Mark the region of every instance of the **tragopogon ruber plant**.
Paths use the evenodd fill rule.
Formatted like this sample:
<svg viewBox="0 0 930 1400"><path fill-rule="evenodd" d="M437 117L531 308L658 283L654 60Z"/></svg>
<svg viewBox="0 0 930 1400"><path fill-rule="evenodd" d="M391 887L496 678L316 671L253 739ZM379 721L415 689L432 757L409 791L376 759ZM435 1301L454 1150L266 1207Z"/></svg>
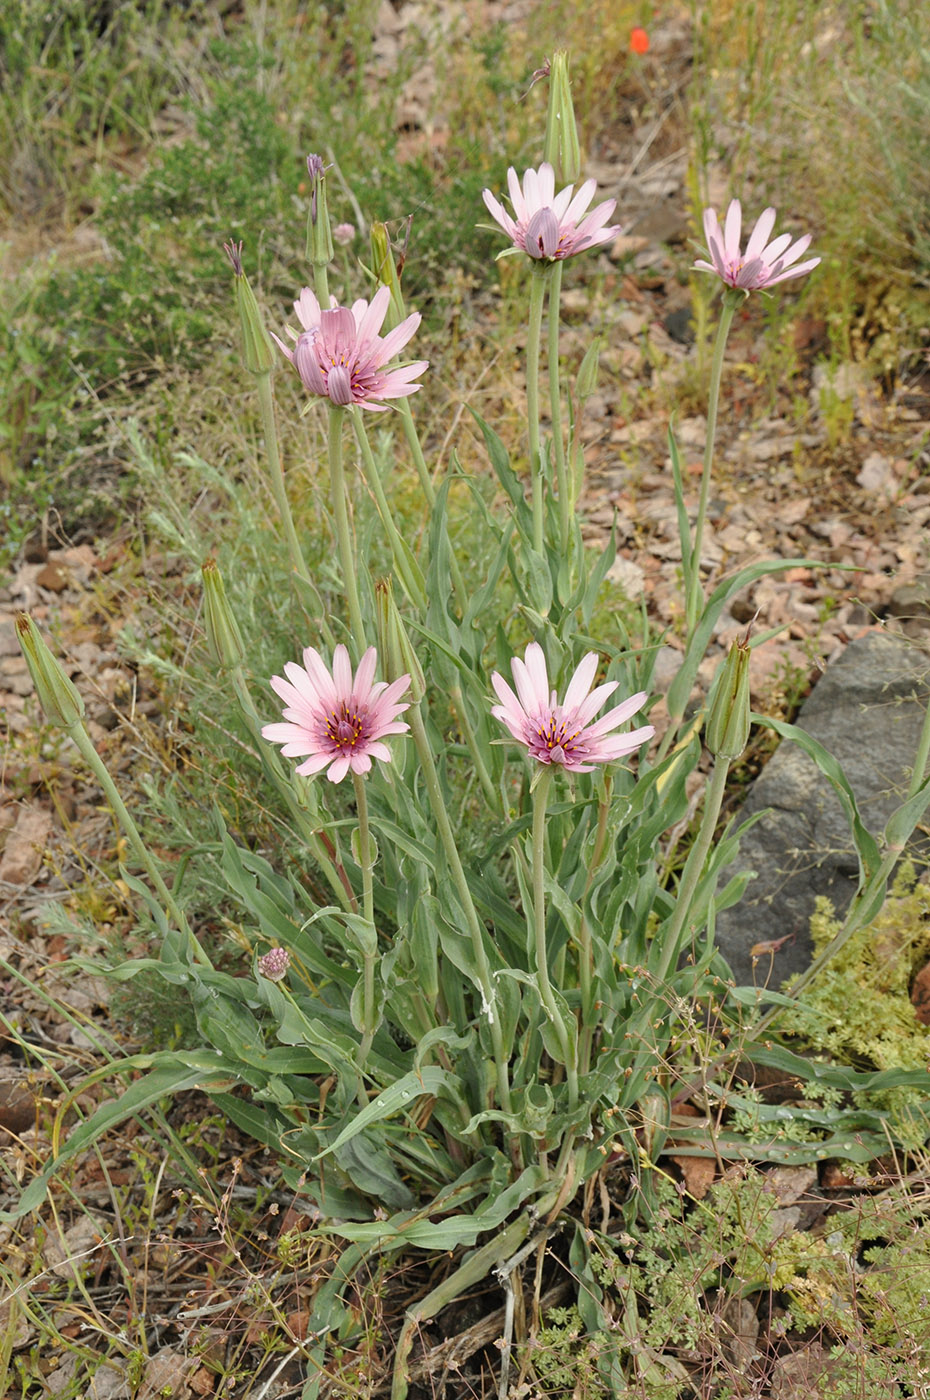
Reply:
<svg viewBox="0 0 930 1400"><path fill-rule="evenodd" d="M433 391L424 361L397 363L421 324L405 307L385 225L373 230L374 284L328 292L333 246L322 157L311 157L308 250L314 284L296 292L296 327L275 368L261 314L233 250L247 369L257 377L277 512L299 600L323 606L257 610L251 625L233 615L216 561L204 564L206 655L218 702L234 696L243 751L251 749L285 840L263 846L246 830L233 839L218 792L210 875L225 886L231 941L217 950L189 924L176 879L152 853L88 739L77 692L26 618L18 630L43 706L95 771L145 880L126 874L146 916L150 953L119 965L116 976L156 975L192 1001L198 1044L130 1056L117 1068L137 1071L122 1096L75 1126L51 1166L26 1189L23 1209L39 1204L52 1171L116 1120L185 1087L200 1086L227 1117L269 1150L268 1169L312 1205L333 1262L306 1329L307 1400L316 1400L330 1336L350 1336L354 1317L345 1295L368 1251L384 1259L413 1248L469 1252L409 1314L397 1348L394 1400L406 1394L406 1361L419 1325L494 1268L508 1278L552 1222L612 1163L627 1170L632 1211L649 1197L649 1175L673 1130L687 1151L740 1153L716 1128L738 1064L728 1045L758 1009L757 989L734 987L713 941L715 912L738 898L748 875L720 878L737 851L739 827L719 822L728 770L749 735L750 636L739 640L687 720L698 667L726 602L761 575L802 561L754 565L705 589L700 561L727 334L740 300L813 269L805 239L771 238L775 216L765 211L741 254L738 204L720 225L707 213L708 259L697 264L725 284L711 379L707 448L694 527L673 442L685 591L681 668L666 698L665 734L657 741L651 666L657 639L630 635L602 593L617 551L612 537L599 553L584 547L578 513L584 461L580 410L596 391L597 342L578 368L571 416L563 412L559 301L560 276L599 256L616 233L613 197L591 210L595 182L582 180L565 56L555 56L546 161L508 180L513 216L486 190L485 203L529 271L529 498L503 438L474 414L501 496L492 503L485 479L469 481L476 528L464 539L449 524L453 477L436 470L413 416ZM308 575L300 547L326 508L291 519L275 429L271 375L295 375L326 423L335 572ZM894 846L906 839L930 798L922 769L879 850L836 763L795 733L848 806L862 866L861 912L881 900ZM806 1109L799 1140L752 1146L773 1161L806 1160L813 1133L846 1134L854 1111ZM406 530L400 504L406 448L416 470L425 528ZM539 347L547 292L549 428L540 420ZM784 1047L758 1047L749 1035L740 1051L806 1073ZM700 1124L675 1120L676 1093L702 1094ZM571 1247L572 1268L594 1281L584 1230ZM875 1150L859 1127L843 1156ZM254 675L255 641L274 658ZM556 194L555 159L572 183Z"/></svg>

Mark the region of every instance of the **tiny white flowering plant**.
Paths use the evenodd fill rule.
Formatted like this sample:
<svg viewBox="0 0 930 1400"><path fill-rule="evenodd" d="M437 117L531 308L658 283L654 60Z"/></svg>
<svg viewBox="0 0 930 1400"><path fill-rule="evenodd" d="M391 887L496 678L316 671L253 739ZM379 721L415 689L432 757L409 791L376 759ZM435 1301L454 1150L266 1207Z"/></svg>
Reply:
<svg viewBox="0 0 930 1400"><path fill-rule="evenodd" d="M749 736L750 637L733 646L699 715L685 718L700 663L726 601L763 574L811 562L791 559L746 567L707 593L700 565L726 338L735 309L747 294L814 269L817 257L798 263L810 240L770 239L776 216L767 209L740 254L740 206L731 205L723 232L712 210L704 218L709 255L695 266L718 276L725 289L711 377L707 442L696 517L689 516L673 437L669 452L678 508L684 589L684 648L660 741L651 722L653 647L633 645L621 624L591 637L598 595L616 555L612 539L596 558L583 547L578 510L584 465L577 413L564 425L557 332L564 264L594 252L616 234L613 199L590 209L594 181L556 191L560 132L575 131L573 112L551 112L545 161L508 181L513 217L489 190L484 203L525 265L528 293L526 482L494 429L477 418L503 504L487 521L495 543L481 584L468 590L448 518L449 477L435 482L410 403L427 382L426 360L397 361L417 335L420 317L406 308L381 225L371 235L379 284L343 305L331 293L325 163L312 156L307 248L314 282L295 293L296 327L285 340L267 332L243 269L241 244L229 244L248 372L255 378L282 541L295 579L319 591L305 561L278 453L271 375L295 374L312 410L326 415L333 552L341 582L314 634L295 635L274 676L255 676L214 559L203 565L205 640L300 844L330 896L314 906L283 864L235 843L217 814L223 876L254 950L238 975L215 967L86 735L80 699L25 616L18 634L49 721L63 726L99 778L147 880L126 876L162 936L157 954L121 965L120 978L153 972L192 998L201 1045L126 1058L142 1077L73 1130L49 1168L26 1189L21 1209L37 1205L54 1170L115 1122L172 1092L198 1085L242 1129L273 1150L282 1180L314 1203L320 1231L343 1243L338 1265L316 1297L308 1335L308 1400L316 1394L327 1336L347 1319L344 1294L367 1251L473 1250L411 1314L398 1347L393 1400L406 1394L406 1360L416 1326L494 1268L504 1272L610 1161L624 1160L638 1179L666 1142L673 1110L676 1046L704 1007L740 1029L742 1054L804 1076L805 1061L759 1039L785 998L735 986L713 940L715 913L739 899L748 876L720 879L738 850L739 823L718 826L728 770ZM767 721L806 748L845 804L860 855L860 891L828 955L879 909L896 856L928 804L926 732L908 797L879 841L865 831L841 768L801 730ZM370 413L399 421L417 471L430 523L419 549L403 536L365 426ZM392 564L376 578L356 540L345 448L349 437ZM669 873L664 838L684 821L703 739L711 760L701 816L682 870ZM863 1161L885 1140L844 1110L805 1110L806 1118ZM582 362L573 402L590 396L598 369L595 349ZM717 1059L700 1067L705 1093L721 1093L728 1067ZM553 62L552 104L567 102L567 72L563 54ZM808 1141L771 1148L771 1160L800 1161L814 1149ZM817 1068L822 1081L857 1088L853 1072ZM544 312L549 317L548 365L540 369ZM719 1150L695 1129L689 1151ZM572 1261L585 1276L584 1238L578 1235ZM468 785L452 779L467 764Z"/></svg>

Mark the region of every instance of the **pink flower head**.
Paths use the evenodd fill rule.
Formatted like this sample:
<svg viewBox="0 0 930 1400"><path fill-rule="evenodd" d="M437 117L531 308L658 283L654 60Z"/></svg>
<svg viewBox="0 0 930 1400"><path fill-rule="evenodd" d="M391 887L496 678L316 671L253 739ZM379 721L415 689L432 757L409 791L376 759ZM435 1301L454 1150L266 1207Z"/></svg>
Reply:
<svg viewBox="0 0 930 1400"><path fill-rule="evenodd" d="M262 736L272 742L281 744L284 757L307 757L295 770L300 774L315 774L328 767L328 780L339 783L349 770L361 775L370 771L373 757L389 763L391 750L380 740L389 735L406 732L410 727L395 718L410 706L396 703L409 684L409 674L389 683L382 681L372 684L378 655L372 646L364 653L353 679L347 648L340 644L334 649L332 675L317 651L310 646L303 651L303 668L293 661L285 664L286 679L274 675L270 685L285 704L284 721L263 726Z"/></svg>
<svg viewBox="0 0 930 1400"><path fill-rule="evenodd" d="M574 673L561 705L554 690L550 693L545 656L541 646L534 642L527 646L524 661L514 657L511 664L516 694L498 672L492 674L492 685L501 703L492 707L492 714L506 726L513 738L525 746L532 757L544 764L558 763L571 772L590 772L595 764L609 762L635 751L655 733L650 724L622 736L610 733L642 708L647 692L639 692L612 709L593 724L589 723L616 689L618 681L607 682L590 691L598 666L598 654L591 652L585 655Z"/></svg>
<svg viewBox="0 0 930 1400"><path fill-rule="evenodd" d="M483 192L484 203L493 217L509 236L514 246L537 260L562 260L585 249L609 242L620 232L620 225L605 227L615 208L616 201L612 199L602 203L589 213L585 213L595 193L596 183L593 179L586 181L573 196L573 186L568 186L556 196L553 166L544 162L537 170L529 169L524 173L522 189L513 166L508 171L508 190L516 219L511 217L487 188Z"/></svg>
<svg viewBox="0 0 930 1400"><path fill-rule="evenodd" d="M746 291L769 287L778 282L803 275L819 264L819 257L794 265L811 243L811 235L805 235L792 244L791 234L783 234L768 243L776 218L776 209L768 207L758 219L749 238L745 253L740 252L741 223L742 219L740 202L734 199L729 205L723 230L719 226L716 210L709 208L704 211L703 224L710 260L697 260L694 268L716 273L727 286Z"/></svg>
<svg viewBox="0 0 930 1400"><path fill-rule="evenodd" d="M257 967L260 974L270 981L277 982L283 980L288 970L290 963L290 955L287 949L275 946L262 956L258 961Z"/></svg>
<svg viewBox="0 0 930 1400"><path fill-rule="evenodd" d="M385 371L384 366L407 344L421 322L420 313L413 313L385 336L379 334L390 303L390 288L381 286L370 303L360 298L349 308L334 305L323 311L310 287L304 287L294 306L303 331L291 333L296 342L293 351L274 335L279 347L295 366L307 390L343 407L355 404L374 411L386 411L386 405L372 401L404 397L416 392L422 385L410 383L429 366L426 360Z"/></svg>

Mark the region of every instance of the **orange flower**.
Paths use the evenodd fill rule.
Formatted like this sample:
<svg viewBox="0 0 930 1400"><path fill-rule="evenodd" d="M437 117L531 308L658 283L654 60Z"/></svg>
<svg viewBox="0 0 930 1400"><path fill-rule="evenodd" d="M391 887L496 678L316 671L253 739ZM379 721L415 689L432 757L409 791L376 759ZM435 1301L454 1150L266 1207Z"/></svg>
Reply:
<svg viewBox="0 0 930 1400"><path fill-rule="evenodd" d="M630 49L634 54L643 55L648 51L650 44L649 37L646 31L642 28L637 26L632 29L630 37Z"/></svg>

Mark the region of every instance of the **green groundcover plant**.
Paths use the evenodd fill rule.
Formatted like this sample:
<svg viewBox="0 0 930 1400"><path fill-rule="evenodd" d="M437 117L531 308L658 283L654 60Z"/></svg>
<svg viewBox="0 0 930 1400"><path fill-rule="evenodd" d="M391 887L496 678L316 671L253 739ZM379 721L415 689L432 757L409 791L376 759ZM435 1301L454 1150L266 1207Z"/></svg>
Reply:
<svg viewBox="0 0 930 1400"><path fill-rule="evenodd" d="M760 575L811 562L792 559L746 567L706 595L700 563L727 332L742 299L818 266L766 209L741 247L741 205L705 214L706 256L695 265L721 281L723 298L711 375L707 439L696 519L689 518L674 437L669 435L683 560L685 648L666 698L669 721L659 743L650 722L652 649L634 649L623 630L591 636L596 599L616 554L612 542L595 558L583 548L577 508L584 474L581 423L599 371L593 344L567 394L560 379L559 306L563 265L614 238L612 199L593 207L594 181L583 182L565 55L553 61L543 163L508 179L511 212L488 190L484 202L528 281L526 486L494 428L477 419L503 505L495 512L474 492L495 546L480 585L467 590L447 511L456 469L436 480L418 436L411 401L430 370L425 360L396 361L414 340L420 317L406 308L383 224L372 228L371 287L344 305L329 293L333 251L323 159L311 155L307 254L314 280L295 297L295 327L269 336L244 271L241 244L229 246L247 370L255 380L282 539L298 597L319 625L272 678L255 678L215 560L203 564L206 641L280 800L331 898L314 905L299 880L230 838L217 811L224 878L252 939L253 963L237 975L214 966L87 736L80 697L24 614L18 632L49 722L62 725L98 778L147 880L125 874L159 934L160 947L115 969L121 979L154 974L192 1000L200 1046L127 1057L116 1069L139 1072L126 1089L72 1129L46 1171L26 1188L19 1210L38 1207L54 1171L112 1126L164 1097L198 1085L236 1125L274 1151L284 1182L316 1203L318 1231L344 1242L335 1270L317 1294L307 1338L307 1400L319 1392L329 1338L352 1323L345 1292L368 1252L460 1250L458 1268L410 1311L397 1348L393 1400L407 1394L407 1362L417 1326L494 1268L503 1277L608 1159L623 1155L638 1173L667 1141L676 1048L699 1007L710 1004L738 1033L743 1055L835 1089L867 1091L921 1083L918 1071L861 1074L796 1056L762 1034L823 964L880 910L893 864L929 802L926 726L908 795L878 840L866 831L841 768L811 737L787 724L758 718L808 751L846 808L860 860L860 888L845 920L791 996L735 986L714 942L715 913L739 899L747 877L719 879L738 849L738 825L717 829L729 767L747 745L752 635L734 643L698 716L686 715L699 665L726 601ZM298 375L312 412L327 415L331 538L342 589L327 611L305 562L278 451L271 377L276 368ZM762 1161L801 1161L833 1154L865 1162L887 1141L876 1113L813 1103L801 1111L755 1105L756 1134L744 1153ZM365 424L373 413L398 423L417 471L429 525L416 549L397 526L389 475L376 459ZM702 756L702 735L711 763L702 816L678 878L665 870L661 841L688 813L687 782ZM348 441L392 562L389 575L373 579L354 533L355 478L345 470ZM713 1058L700 1069L704 1091L719 1094L732 1066ZM697 1133L676 1135L676 1150L713 1155L721 1147Z"/></svg>

